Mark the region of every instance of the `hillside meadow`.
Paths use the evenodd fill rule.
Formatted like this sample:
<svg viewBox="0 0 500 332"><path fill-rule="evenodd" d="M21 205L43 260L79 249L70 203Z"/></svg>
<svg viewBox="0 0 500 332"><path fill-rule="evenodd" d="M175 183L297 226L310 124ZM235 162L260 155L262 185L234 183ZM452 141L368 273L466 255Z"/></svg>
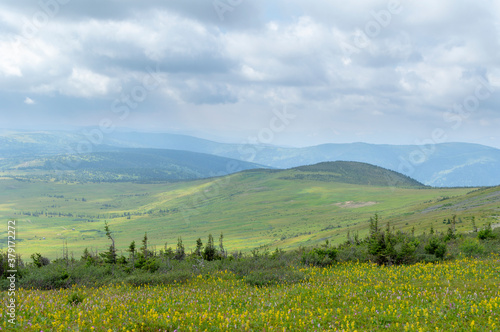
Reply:
<svg viewBox="0 0 500 332"><path fill-rule="evenodd" d="M19 253L26 257L37 251L52 259L62 256L63 246L67 243L68 251L78 258L86 247L95 251L105 250L107 241L103 229L106 220L114 231L118 249L122 250L147 232L151 244L158 249L175 244L178 237L182 236L187 249L193 249L197 237L224 232L227 249L247 251L259 247L291 249L323 243L326 238L335 244L344 241L347 232L358 232L362 236L366 235L369 217L377 212L396 229L409 231L414 227L418 235L431 227L437 230L446 230L448 218L458 214L457 231L472 230L472 219L480 227L489 222L497 223L500 213L499 188L442 188L378 186L347 183L296 179L296 171L279 172L262 170L240 173L224 177L184 182L141 183L131 182L105 183L70 183L54 181L21 181L8 178L0 178L0 220L17 220L17 237ZM0 243L5 248L6 231L1 230Z"/></svg>
<svg viewBox="0 0 500 332"><path fill-rule="evenodd" d="M3 330L18 331L227 331L452 331L497 331L500 325L500 290L498 286L500 267L500 256L492 255L484 259L461 258L435 264L418 263L413 265L381 266L370 263L349 262L337 263L325 268L308 267L298 270L306 277L300 282L287 282L265 287L252 286L231 272L224 270L208 274L199 274L186 281L154 286L135 286L123 283L99 287L76 287L47 291L23 289L18 291L17 325L12 328L4 314L0 321ZM6 300L6 292L1 292L2 303Z"/></svg>

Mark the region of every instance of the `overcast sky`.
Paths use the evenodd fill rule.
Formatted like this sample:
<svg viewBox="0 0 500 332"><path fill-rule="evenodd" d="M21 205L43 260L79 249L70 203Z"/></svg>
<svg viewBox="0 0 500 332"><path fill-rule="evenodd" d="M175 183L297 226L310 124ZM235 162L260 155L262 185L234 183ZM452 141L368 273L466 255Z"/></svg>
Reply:
<svg viewBox="0 0 500 332"><path fill-rule="evenodd" d="M143 131L184 133L225 142L245 142L250 137L261 143L302 146L324 143L360 142L400 144L414 144L426 140L479 143L500 148L500 1L445 0L393 1L363 0L275 0L152 0L148 1L42 0L38 1L1 1L0 9L0 128L63 129L111 123L115 128L130 128Z"/></svg>

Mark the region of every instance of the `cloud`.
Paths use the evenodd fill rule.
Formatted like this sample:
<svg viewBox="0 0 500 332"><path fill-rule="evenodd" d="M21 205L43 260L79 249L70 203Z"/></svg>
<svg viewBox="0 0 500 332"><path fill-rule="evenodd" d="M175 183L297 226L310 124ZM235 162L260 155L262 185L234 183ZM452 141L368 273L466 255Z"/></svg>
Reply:
<svg viewBox="0 0 500 332"><path fill-rule="evenodd" d="M497 137L494 126L484 126L485 121L494 123L498 117L500 82L500 7L497 3L466 0L457 4L453 0L404 2L395 10L387 0L361 0L354 3L337 0L320 0L312 2L293 0L228 2L231 8L223 13L222 19L211 1L172 1L91 0L83 2L71 1L52 12L38 3L4 2L0 4L0 95L3 101L10 95L19 98L29 95L48 108L43 110L46 118L61 122L61 114L68 114L64 121L79 124L85 116L91 121L107 116L113 102L143 83L151 68L159 68L163 83L134 109L128 120L116 123L125 126L152 123L158 116L171 126L189 131L199 128L222 135L224 131L238 139L265 126L273 108L289 104L304 120L289 127L281 137L309 137L312 144L335 140L393 141L412 143L417 138L426 137L436 127L450 126L442 120L442 113L475 91L479 77L489 80L497 91L481 103L477 112L464 120L462 132L449 133L456 140L469 140L478 133L487 138ZM15 112L9 112L14 103L0 107L7 121L17 122ZM43 24L36 21L37 13L48 18ZM31 36L26 36L27 26L36 26Z"/></svg>
<svg viewBox="0 0 500 332"><path fill-rule="evenodd" d="M26 97L24 101L25 104L30 105L34 105L36 102L32 99L28 97Z"/></svg>

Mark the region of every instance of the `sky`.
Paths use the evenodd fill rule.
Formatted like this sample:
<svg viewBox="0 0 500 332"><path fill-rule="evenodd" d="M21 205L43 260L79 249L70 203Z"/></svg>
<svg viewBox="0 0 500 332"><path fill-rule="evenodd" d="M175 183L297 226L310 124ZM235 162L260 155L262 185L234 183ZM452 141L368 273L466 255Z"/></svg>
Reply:
<svg viewBox="0 0 500 332"><path fill-rule="evenodd" d="M500 147L500 2L493 0L388 1L368 0L274 0L151 0L147 1L117 0L43 0L39 1L1 1L0 7L0 129L75 130L89 126L101 128L104 133L114 130L181 133L223 142L248 142L289 146L307 146L325 143L364 142L382 144L423 144L449 142L468 142Z"/></svg>

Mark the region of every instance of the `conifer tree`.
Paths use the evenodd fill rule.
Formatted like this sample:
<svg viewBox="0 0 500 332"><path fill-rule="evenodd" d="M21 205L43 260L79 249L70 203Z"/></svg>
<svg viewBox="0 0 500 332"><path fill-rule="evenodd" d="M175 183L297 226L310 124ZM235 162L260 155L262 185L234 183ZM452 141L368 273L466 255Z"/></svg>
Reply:
<svg viewBox="0 0 500 332"><path fill-rule="evenodd" d="M202 248L203 246L201 238L198 238L196 242L196 246L195 253L196 256L201 257L202 255Z"/></svg>
<svg viewBox="0 0 500 332"><path fill-rule="evenodd" d="M105 229L107 238L112 242L110 246L108 251L101 254L100 254L103 259L104 259L106 263L112 264L116 264L117 258L115 243L114 239L111 234L107 220L105 223Z"/></svg>
<svg viewBox="0 0 500 332"><path fill-rule="evenodd" d="M178 260L183 260L185 256L185 251L183 243L181 237L179 237L178 240L175 256L175 259Z"/></svg>

